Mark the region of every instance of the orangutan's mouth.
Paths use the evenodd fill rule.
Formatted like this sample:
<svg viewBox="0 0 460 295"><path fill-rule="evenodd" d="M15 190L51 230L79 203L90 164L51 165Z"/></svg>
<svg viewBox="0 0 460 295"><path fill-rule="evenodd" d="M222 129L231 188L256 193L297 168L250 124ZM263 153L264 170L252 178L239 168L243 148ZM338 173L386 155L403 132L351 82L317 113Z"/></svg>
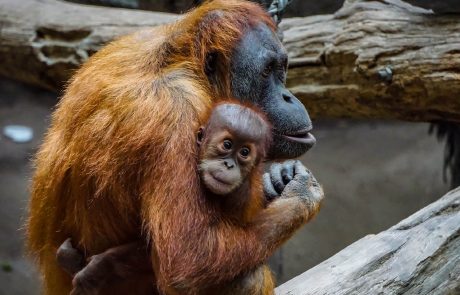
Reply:
<svg viewBox="0 0 460 295"><path fill-rule="evenodd" d="M283 134L282 137L286 138L287 140L307 145L312 146L316 143L316 138L309 132L313 129L309 128L295 132L287 134Z"/></svg>
<svg viewBox="0 0 460 295"><path fill-rule="evenodd" d="M228 185L232 184L231 182L218 176L218 174L216 173L211 172L210 175L215 181L223 185Z"/></svg>

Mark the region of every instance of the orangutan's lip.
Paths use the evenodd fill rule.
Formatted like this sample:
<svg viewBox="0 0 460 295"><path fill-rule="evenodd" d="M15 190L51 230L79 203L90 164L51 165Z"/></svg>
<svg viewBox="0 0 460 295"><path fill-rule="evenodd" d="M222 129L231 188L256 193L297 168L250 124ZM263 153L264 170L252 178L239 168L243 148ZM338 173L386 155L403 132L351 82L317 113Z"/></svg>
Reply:
<svg viewBox="0 0 460 295"><path fill-rule="evenodd" d="M302 138L307 137L309 132L312 131L312 126L306 128L292 132L283 133L282 135L284 136L293 137L298 137Z"/></svg>
<svg viewBox="0 0 460 295"><path fill-rule="evenodd" d="M312 146L316 143L316 139L310 132L306 132L304 133L297 133L294 135L282 135L282 136L290 141L291 141L304 144L311 146Z"/></svg>
<svg viewBox="0 0 460 295"><path fill-rule="evenodd" d="M293 132L283 133L277 133L277 135L282 137L288 140L289 141L303 144L307 145L311 147L316 143L316 139L315 138L310 132L312 130L312 126L309 126L309 127L299 130Z"/></svg>
<svg viewBox="0 0 460 295"><path fill-rule="evenodd" d="M213 173L211 171L210 175L214 180L222 184L226 185L230 185L232 183L229 183L229 182L222 179L218 177Z"/></svg>

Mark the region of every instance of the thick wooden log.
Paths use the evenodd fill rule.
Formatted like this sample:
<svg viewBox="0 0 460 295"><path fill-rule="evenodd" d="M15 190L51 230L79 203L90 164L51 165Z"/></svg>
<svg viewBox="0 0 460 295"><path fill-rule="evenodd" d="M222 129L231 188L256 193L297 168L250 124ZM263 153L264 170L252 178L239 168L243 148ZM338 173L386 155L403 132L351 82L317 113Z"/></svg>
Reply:
<svg viewBox="0 0 460 295"><path fill-rule="evenodd" d="M299 97L313 116L368 118L385 118L418 121L446 120L460 123L460 33L460 15L435 15L431 11L415 7L399 0L348 0L336 14L330 15L287 19L281 24L284 31L284 42L291 58L288 85L295 95ZM132 31L173 21L178 16L170 14L88 6L52 0L0 0L0 74L51 89L60 89L78 65L105 43L118 36Z"/></svg>
<svg viewBox="0 0 460 295"><path fill-rule="evenodd" d="M288 83L291 89L304 103L313 116L373 118L386 118L419 121L445 120L460 121L460 38L460 15L435 15L429 11L397 0L370 1L348 0L340 10L333 15L286 19L282 25L285 31L284 41L291 58L291 68Z"/></svg>
<svg viewBox="0 0 460 295"><path fill-rule="evenodd" d="M174 14L146 12L133 10L82 5L52 0L0 0L0 74L10 78L22 81L53 90L60 90L76 68L93 53L106 43L117 37L140 29L172 22L178 17Z"/></svg>
<svg viewBox="0 0 460 295"><path fill-rule="evenodd" d="M412 294L417 295L460 294L460 187L450 193L387 230L375 235L369 235L354 243L332 257L295 278L278 287L275 291L277 295L301 295L313 294L317 295L374 294Z"/></svg>

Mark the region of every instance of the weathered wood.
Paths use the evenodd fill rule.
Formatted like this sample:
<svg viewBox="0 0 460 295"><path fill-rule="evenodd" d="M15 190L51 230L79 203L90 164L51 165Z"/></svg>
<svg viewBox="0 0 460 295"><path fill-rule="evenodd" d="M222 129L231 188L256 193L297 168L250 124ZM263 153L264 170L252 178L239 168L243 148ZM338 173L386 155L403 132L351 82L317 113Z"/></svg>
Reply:
<svg viewBox="0 0 460 295"><path fill-rule="evenodd" d="M106 43L117 37L140 29L172 22L178 17L173 14L148 12L124 9L110 8L82 5L52 0L0 0L0 74L10 78L26 82L53 90L60 90L76 68L93 53Z"/></svg>
<svg viewBox="0 0 460 295"><path fill-rule="evenodd" d="M345 2L344 7L333 15L286 19L282 25L285 31L284 41L290 55L292 68L289 74L288 84L291 89L304 103L313 116L376 118L386 118L419 121L443 120L460 121L460 30L460 15L435 15L428 11L397 0L368 1L350 0Z"/></svg>
<svg viewBox="0 0 460 295"><path fill-rule="evenodd" d="M336 14L332 15L286 19L282 24L284 31L284 42L291 58L288 86L302 101L313 116L368 118L386 118L419 121L446 120L460 122L460 30L460 15L434 15L429 11L398 0L348 0ZM115 37L132 31L173 21L178 16L169 14L120 9L85 6L52 0L0 0L0 74L51 89L59 89L79 64L104 44Z"/></svg>
<svg viewBox="0 0 460 295"><path fill-rule="evenodd" d="M275 294L282 295L313 294L317 295L372 294L412 294L417 295L460 294L460 187L450 193L387 230L375 235L369 235L351 245L327 260L277 288Z"/></svg>

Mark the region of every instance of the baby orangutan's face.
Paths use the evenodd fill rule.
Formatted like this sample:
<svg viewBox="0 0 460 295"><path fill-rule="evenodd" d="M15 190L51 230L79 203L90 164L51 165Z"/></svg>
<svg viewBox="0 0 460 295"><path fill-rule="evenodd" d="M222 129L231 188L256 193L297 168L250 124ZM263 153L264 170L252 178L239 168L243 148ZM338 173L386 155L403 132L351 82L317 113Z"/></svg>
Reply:
<svg viewBox="0 0 460 295"><path fill-rule="evenodd" d="M219 195L225 195L232 192L241 185L243 181L248 175L254 165L257 158L257 147L254 142L242 141L226 130L220 130L220 132L214 132L204 147L200 164L201 179L207 188L212 192Z"/></svg>
<svg viewBox="0 0 460 295"><path fill-rule="evenodd" d="M233 105L237 107L225 107L229 105L219 105L213 113L208 123L205 127L201 128L198 140L200 147L200 162L199 167L201 179L205 186L213 193L219 195L226 195L236 190L246 179L254 168L265 155L266 146L268 141L266 137L270 132L268 126L256 112L238 105Z"/></svg>

